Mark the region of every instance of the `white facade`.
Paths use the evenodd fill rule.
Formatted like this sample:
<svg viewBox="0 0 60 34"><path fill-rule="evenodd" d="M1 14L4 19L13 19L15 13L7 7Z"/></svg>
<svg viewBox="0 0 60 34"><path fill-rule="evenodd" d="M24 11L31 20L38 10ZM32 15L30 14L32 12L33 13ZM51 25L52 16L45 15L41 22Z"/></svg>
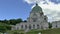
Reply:
<svg viewBox="0 0 60 34"><path fill-rule="evenodd" d="M46 15L44 15L44 14L41 7L40 6L39 7L37 3L36 5L32 10L30 13L29 17L27 18L27 22L26 23L24 22L17 24L11 28L13 29L11 30L21 30L21 29L25 30L38 29L48 29L48 25L49 26L47 21L48 19Z"/></svg>
<svg viewBox="0 0 60 34"><path fill-rule="evenodd" d="M15 24L17 25L11 29L13 30L17 30L24 29L22 30L31 29L48 29L48 23L44 22L45 23L42 23L38 22L40 23L35 22L31 23L26 23L24 22L23 24L23 22L19 24Z"/></svg>
<svg viewBox="0 0 60 34"><path fill-rule="evenodd" d="M60 28L60 21L55 21L53 22L52 23L52 28Z"/></svg>

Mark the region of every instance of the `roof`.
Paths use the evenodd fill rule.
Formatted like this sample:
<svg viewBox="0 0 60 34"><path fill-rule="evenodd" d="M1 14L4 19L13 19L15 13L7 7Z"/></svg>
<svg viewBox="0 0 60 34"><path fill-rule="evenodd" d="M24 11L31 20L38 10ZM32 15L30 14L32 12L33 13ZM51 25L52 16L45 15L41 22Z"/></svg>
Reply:
<svg viewBox="0 0 60 34"><path fill-rule="evenodd" d="M37 3L35 7L33 7L32 11L37 12L38 11L42 11L42 8L40 6L39 7Z"/></svg>

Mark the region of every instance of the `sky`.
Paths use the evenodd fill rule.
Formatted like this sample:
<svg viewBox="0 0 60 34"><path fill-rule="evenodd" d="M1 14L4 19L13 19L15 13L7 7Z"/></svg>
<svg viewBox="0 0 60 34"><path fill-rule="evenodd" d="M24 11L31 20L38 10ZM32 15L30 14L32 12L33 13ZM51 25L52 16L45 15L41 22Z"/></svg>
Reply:
<svg viewBox="0 0 60 34"><path fill-rule="evenodd" d="M31 6L33 5L28 5L28 4L23 1L25 0L0 0L0 20L9 19L7 20L12 19L23 18L21 19L26 20L27 16L28 18L29 12L31 10Z"/></svg>
<svg viewBox="0 0 60 34"><path fill-rule="evenodd" d="M33 7L35 6L36 2L37 1L38 4L42 9L44 13L44 15L47 15L48 17L48 21L52 22L50 21L56 21L60 20L60 0L5 0L0 0L0 20L9 19L13 19L22 18L24 20L28 19L26 18L30 16L29 15Z"/></svg>

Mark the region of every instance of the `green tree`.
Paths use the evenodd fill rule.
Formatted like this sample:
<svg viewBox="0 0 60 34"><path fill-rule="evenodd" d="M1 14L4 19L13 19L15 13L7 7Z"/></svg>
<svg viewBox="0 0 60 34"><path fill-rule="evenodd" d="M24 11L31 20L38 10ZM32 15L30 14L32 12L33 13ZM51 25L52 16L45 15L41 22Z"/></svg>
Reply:
<svg viewBox="0 0 60 34"><path fill-rule="evenodd" d="M27 20L24 20L24 22L27 22Z"/></svg>
<svg viewBox="0 0 60 34"><path fill-rule="evenodd" d="M16 23L18 23L23 22L23 20L19 18L17 20L16 18Z"/></svg>
<svg viewBox="0 0 60 34"><path fill-rule="evenodd" d="M22 19L11 19L7 22L10 23L12 25L16 25L18 23L22 22Z"/></svg>
<svg viewBox="0 0 60 34"><path fill-rule="evenodd" d="M15 25L16 20L14 19L10 19L9 21L11 25Z"/></svg>
<svg viewBox="0 0 60 34"><path fill-rule="evenodd" d="M5 19L4 21L3 19L3 23L8 24L8 20Z"/></svg>
<svg viewBox="0 0 60 34"><path fill-rule="evenodd" d="M52 23L49 23L49 28L52 28Z"/></svg>
<svg viewBox="0 0 60 34"><path fill-rule="evenodd" d="M7 29L6 28L5 26L0 26L0 32L5 33Z"/></svg>
<svg viewBox="0 0 60 34"><path fill-rule="evenodd" d="M7 31L5 30L11 30L11 26L4 23L1 23L0 21L0 32L4 32L3 33Z"/></svg>

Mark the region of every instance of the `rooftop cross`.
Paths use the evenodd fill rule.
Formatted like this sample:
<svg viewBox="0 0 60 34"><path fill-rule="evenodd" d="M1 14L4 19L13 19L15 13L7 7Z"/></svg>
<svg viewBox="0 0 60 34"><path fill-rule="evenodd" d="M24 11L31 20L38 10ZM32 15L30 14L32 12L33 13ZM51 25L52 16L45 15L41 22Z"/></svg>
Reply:
<svg viewBox="0 0 60 34"><path fill-rule="evenodd" d="M36 5L37 6L38 6L37 2Z"/></svg>
<svg viewBox="0 0 60 34"><path fill-rule="evenodd" d="M38 2L39 0L36 1L36 6L38 6Z"/></svg>

